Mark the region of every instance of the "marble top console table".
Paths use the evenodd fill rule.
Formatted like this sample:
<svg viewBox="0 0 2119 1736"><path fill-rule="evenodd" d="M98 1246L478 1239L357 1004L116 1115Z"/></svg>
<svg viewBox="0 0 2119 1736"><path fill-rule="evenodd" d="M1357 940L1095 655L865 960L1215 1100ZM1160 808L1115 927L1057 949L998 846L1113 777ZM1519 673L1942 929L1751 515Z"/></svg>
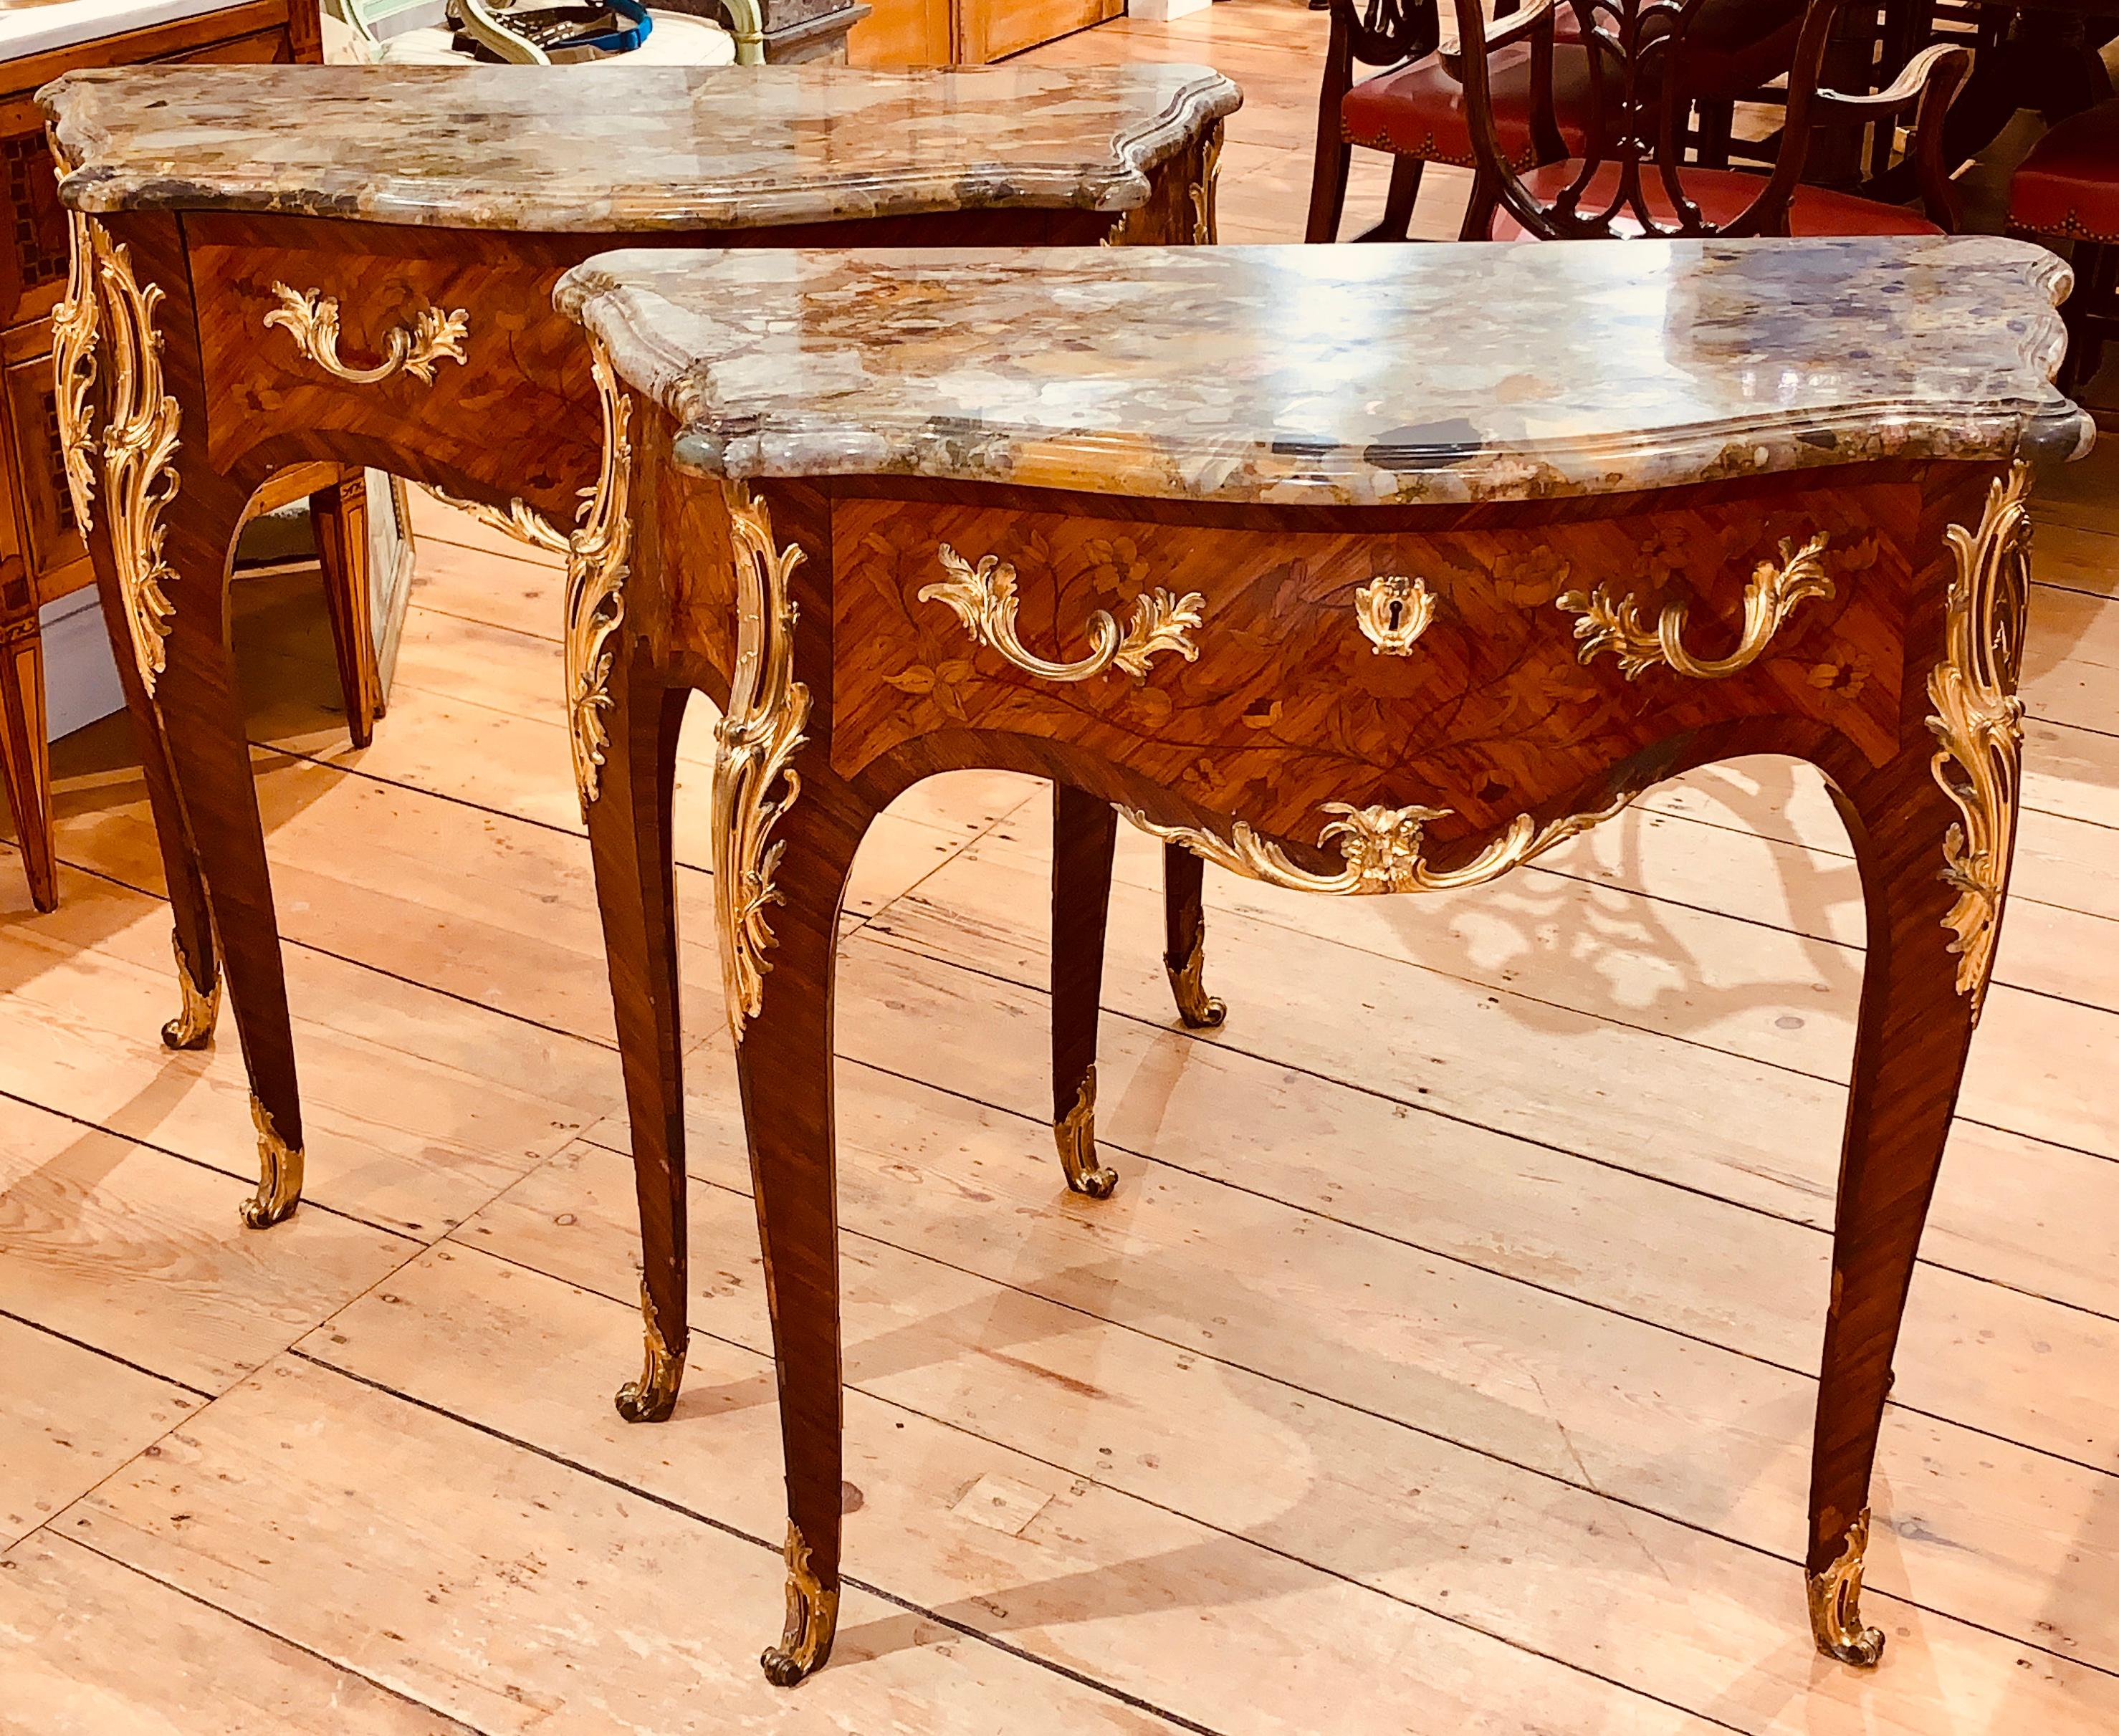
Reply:
<svg viewBox="0 0 2119 1736"><path fill-rule="evenodd" d="M598 849L633 853L636 876L600 882L618 984L673 984L668 802L675 714L693 687L728 695L713 785L716 911L775 1332L790 1509L787 1628L764 1664L785 1685L823 1663L841 1586L841 1396L831 1045L833 935L849 863L873 817L913 781L950 767L1007 766L1042 773L1238 873L1324 894L1428 893L1481 884L1618 812L1656 781L1728 756L1781 752L1820 768L1851 831L1868 903L1868 947L1842 1161L1805 1551L1814 1639L1832 1657L1868 1665L1884 1644L1858 1610L1871 1473L1907 1285L2001 924L2016 822L2028 494L2034 462L2085 450L2089 419L2052 389L2066 268L2041 249L1991 238L985 254L620 252L572 271L558 299L589 330L606 442L567 631L596 631L609 656L577 733L609 750L586 795ZM1135 592L1114 600L1097 549L1124 537L1135 551ZM679 1126L680 1077L663 1067L648 1115ZM906 675L956 664L949 692Z"/></svg>
<svg viewBox="0 0 2119 1736"><path fill-rule="evenodd" d="M294 1208L302 1182L303 1137L288 1007L264 845L226 641L226 561L247 503L277 470L322 457L384 469L444 490L519 535L561 553L600 533L574 520L610 448L587 348L550 300L563 271L617 241L767 247L875 243L1014 248L1210 238L1221 122L1240 101L1229 81L1199 66L867 72L834 67L639 68L622 62L566 67L137 69L69 76L43 91L72 225L73 282L58 320L58 400L71 484L109 607L171 887L184 1008L165 1035L176 1047L207 1041L216 1017L222 957L253 1095L262 1176L245 1220L265 1225ZM684 1344L682 1166L647 1213L650 1336ZM567 705L584 731L599 718L604 633L587 618L567 642ZM668 1359L621 1402L631 1415L667 1412ZM591 793L600 743L582 747L576 769Z"/></svg>

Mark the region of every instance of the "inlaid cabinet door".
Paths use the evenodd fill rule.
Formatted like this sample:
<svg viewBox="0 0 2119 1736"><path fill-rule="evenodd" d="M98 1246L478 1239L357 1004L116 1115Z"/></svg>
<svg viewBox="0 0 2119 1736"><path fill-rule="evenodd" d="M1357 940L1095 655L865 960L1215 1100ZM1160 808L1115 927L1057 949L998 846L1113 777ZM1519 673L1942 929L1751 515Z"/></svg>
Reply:
<svg viewBox="0 0 2119 1736"><path fill-rule="evenodd" d="M63 293L67 268L67 227L58 200L54 169L41 124L22 125L0 138L0 178L3 178L8 230L6 246L0 248L0 326L13 326L48 313Z"/></svg>
<svg viewBox="0 0 2119 1736"><path fill-rule="evenodd" d="M27 556L37 581L40 604L75 586L56 580L67 568L77 568L81 582L88 580L86 547L77 524L64 478L50 359L42 355L8 366L5 371L7 414L12 437L11 458L19 479Z"/></svg>

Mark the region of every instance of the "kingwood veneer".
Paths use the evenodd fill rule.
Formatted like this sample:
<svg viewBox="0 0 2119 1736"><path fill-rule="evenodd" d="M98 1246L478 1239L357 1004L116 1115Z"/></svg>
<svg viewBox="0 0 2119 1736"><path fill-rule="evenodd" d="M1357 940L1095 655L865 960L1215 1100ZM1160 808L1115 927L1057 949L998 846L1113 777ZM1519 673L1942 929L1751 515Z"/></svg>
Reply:
<svg viewBox="0 0 2119 1736"><path fill-rule="evenodd" d="M2084 450L2088 419L2052 390L2066 268L2038 248L1986 238L952 256L610 254L568 275L559 302L587 326L605 412L602 474L570 567L568 635L596 647L596 678L573 718L628 1062L639 1151L682 1155L670 807L679 720L692 689L727 695L713 785L714 892L773 1323L789 1497L787 1627L765 1668L790 1684L825 1660L840 1595L842 1491L832 1047L834 940L846 876L865 829L912 782L946 768L1000 766L1049 775L1083 810L1057 854L1059 896L1109 871L1109 803L1207 859L1280 886L1338 894L1434 892L1485 882L1617 812L1659 780L1722 757L1774 752L1813 762L1828 778L1860 859L1870 926L1826 1311L1806 1553L1814 1638L1832 1657L1873 1665L1884 1642L1858 1611L1871 1466L1907 1288L2001 920L2016 822L2029 460Z"/></svg>
<svg viewBox="0 0 2119 1736"><path fill-rule="evenodd" d="M292 1035L267 863L228 646L227 561L247 504L277 471L318 457L379 467L436 486L526 540L565 553L596 527L567 533L604 456L599 399L580 336L550 301L561 271L619 238L754 248L864 243L996 247L1209 240L1222 120L1240 100L1230 81L1198 66L885 72L817 67L636 68L620 64L565 67L133 69L67 77L43 92L72 218L74 277L55 363L69 476L90 541L141 743L172 897L185 1009L169 1040L196 1047L214 1027L222 956L252 1088L262 1179L243 1215L256 1227L283 1219L299 1201L304 1154ZM1087 1123L1103 894L1082 888L1056 950L1055 1117L1074 1186L1108 1192ZM683 1170L652 1117L675 1062L629 1044L626 1074L649 1200L644 1306L651 1346L684 1342ZM1179 851L1171 975L1190 1016L1219 1017L1198 987L1199 868ZM564 704L583 731L600 719L605 647L592 632L568 635ZM675 1390L674 1360L651 1354L647 1374L619 1396L629 1417L665 1416ZM1111 818L1066 794L1061 807L1106 840Z"/></svg>

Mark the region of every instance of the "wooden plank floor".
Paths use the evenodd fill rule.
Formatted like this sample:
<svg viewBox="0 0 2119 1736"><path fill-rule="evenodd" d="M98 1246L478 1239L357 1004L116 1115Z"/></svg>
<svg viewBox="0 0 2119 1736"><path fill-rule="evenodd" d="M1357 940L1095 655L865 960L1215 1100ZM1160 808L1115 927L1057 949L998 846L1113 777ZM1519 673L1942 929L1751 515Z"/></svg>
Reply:
<svg viewBox="0 0 2119 1736"><path fill-rule="evenodd" d="M864 851L846 942L841 1030L851 1581L834 1665L791 1697L764 1685L754 1657L778 1627L781 1510L768 1340L709 919L707 713L695 709L682 768L698 1336L673 1421L628 1428L609 1401L638 1358L634 1215L604 967L559 722L559 571L423 502L419 579L390 712L369 751L345 747L319 595L303 575L239 587L239 637L310 1107L309 1203L268 1234L236 1224L253 1156L234 1044L172 1058L155 1036L174 1002L157 859L123 718L58 745L63 910L31 914L10 844L0 859L0 1731L14 1733L939 1732L1899 1733L2062 1736L2119 1724L2119 458L2096 457L2047 484L2026 669L2031 738L2015 897L1914 1294L1878 1472L1868 1612L1892 1636L1873 1675L1821 1662L1808 1646L1797 1563L1836 1145L1862 964L1858 887L1844 836L1813 775L1765 761L1695 775L1509 881L1447 900L1304 900L1210 875L1209 976L1234 1011L1206 1037L1176 1029L1161 978L1156 851L1124 840L1106 992L1102 1132L1122 1186L1101 1205L1065 1193L1045 1123L1044 789L1008 775L956 775L908 795ZM1317 18L1279 0L1236 0L1171 26L1118 25L1040 51L1050 61L1136 53L1217 62L1248 87L1223 172L1229 238L1292 238L1302 220ZM1446 178L1421 220L1454 226Z"/></svg>

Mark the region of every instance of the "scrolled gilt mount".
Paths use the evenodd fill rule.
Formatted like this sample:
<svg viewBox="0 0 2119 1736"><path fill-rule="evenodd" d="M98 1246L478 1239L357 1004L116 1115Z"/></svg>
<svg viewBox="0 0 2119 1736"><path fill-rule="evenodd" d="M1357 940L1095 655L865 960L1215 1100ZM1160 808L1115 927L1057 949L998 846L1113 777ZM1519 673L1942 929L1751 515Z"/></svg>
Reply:
<svg viewBox="0 0 2119 1736"><path fill-rule="evenodd" d="M665 1420L673 1412L680 1385L689 1334L680 1333L673 1346L665 1334L651 1295L644 1280L640 1292L644 1326L644 1365L640 1379L621 1386L614 1401L620 1417L629 1422L657 1422Z"/></svg>
<svg viewBox="0 0 2119 1736"><path fill-rule="evenodd" d="M291 1215L299 1203L304 1177L304 1154L302 1147L290 1144L279 1132L271 1113L253 1092L252 1098L252 1117L256 1132L261 1176L253 1196L242 1203L240 1218L249 1229L263 1229L278 1224Z"/></svg>
<svg viewBox="0 0 2119 1736"><path fill-rule="evenodd" d="M1863 1668L1873 1668L1880 1660L1886 1637L1880 1629L1863 1623L1860 1609L1864 1556L1870 1531L1871 1513L1865 1508L1849 1528L1841 1554L1825 1569L1806 1578L1806 1594L1814 1638L1820 1650L1838 1660Z"/></svg>
<svg viewBox="0 0 2119 1736"><path fill-rule="evenodd" d="M166 534L161 516L182 485L175 460L180 442L181 411L176 397L166 391L155 316L164 295L158 285L137 283L127 245L112 243L102 225L90 224L87 234L94 252L109 370L101 447L104 500L111 553L142 688L152 698L165 669L174 610L168 591L176 577L165 553Z"/></svg>
<svg viewBox="0 0 2119 1736"><path fill-rule="evenodd" d="M1827 537L1820 532L1797 549L1791 539L1781 544L1781 562L1760 562L1744 594L1742 634L1735 650L1722 659L1697 657L1683 644L1689 613L1682 602L1666 605L1652 629L1644 623L1634 597L1614 598L1608 585L1600 584L1593 592L1569 591L1557 599L1557 608L1577 616L1574 636L1583 642L1579 660L1586 665L1607 649L1616 652L1622 674L1630 681L1660 665L1691 679L1724 679L1748 668L1763 655L1779 627L1801 602L1812 597L1829 599L1835 589L1823 561Z"/></svg>
<svg viewBox="0 0 2119 1736"><path fill-rule="evenodd" d="M469 516L489 528L542 551L564 556L571 551L571 536L517 496L503 508L452 493L433 484L419 484L425 493L443 504Z"/></svg>
<svg viewBox="0 0 2119 1736"><path fill-rule="evenodd" d="M52 321L54 399L64 470L77 527L85 536L93 528L94 442L90 400L95 382L98 318L90 219L78 212L69 213L69 263L67 295L54 308Z"/></svg>
<svg viewBox="0 0 2119 1736"><path fill-rule="evenodd" d="M1460 890L1486 883L1616 814L1638 794L1629 789L1595 812L1566 816L1539 828L1529 814L1520 814L1492 841L1459 868L1437 872L1426 860L1422 834L1426 823L1447 817L1453 810L1417 805L1400 808L1335 803L1324 804L1322 812L1336 817L1319 833L1319 848L1337 849L1343 865L1338 874L1320 875L1296 868L1280 847L1240 820L1227 839L1196 828L1160 825L1134 811L1125 817L1141 829L1166 842L1179 843L1212 863L1285 889L1338 895L1369 895Z"/></svg>
<svg viewBox="0 0 2119 1736"><path fill-rule="evenodd" d="M282 281L271 287L281 306L264 316L263 326L286 329L302 354L335 378L358 385L377 385L403 373L431 386L438 362L446 359L466 364L463 344L470 326L466 309L446 311L430 306L420 309L410 327L394 326L387 336L381 360L372 366L357 368L340 357L341 306L338 299L319 290L297 291Z"/></svg>
<svg viewBox="0 0 2119 1736"><path fill-rule="evenodd" d="M598 391L603 425L601 468L596 482L584 497L579 524L567 544L563 655L571 754L583 818L598 798L608 743L605 715L611 705L610 686L614 637L624 617L624 587L630 550L631 432L632 399L620 387L606 351L600 341L591 343L591 370Z"/></svg>
<svg viewBox="0 0 2119 1736"><path fill-rule="evenodd" d="M1217 120L1213 126L1202 148L1199 178L1188 188L1193 215L1193 242L1200 245L1213 245L1218 242L1217 193L1224 125Z"/></svg>
<svg viewBox="0 0 2119 1736"><path fill-rule="evenodd" d="M1929 675L1927 691L1934 710L1927 720L1939 745L1931 763L1933 777L1963 816L1945 838L1943 879L1960 895L1943 920L1954 936L1949 948L1960 956L1954 987L1968 999L1975 1026L1983 1009L2016 829L2024 707L2017 692L2028 592L2029 466L2019 461L2005 481L1994 481L1977 529L1951 525L1945 532L1956 569L1947 600L1945 658Z"/></svg>
<svg viewBox="0 0 2119 1736"><path fill-rule="evenodd" d="M795 678L795 634L800 611L790 592L791 577L804 557L800 547L777 542L767 505L740 481L724 481L722 492L729 515L737 613L737 653L729 702L716 732L716 761L711 793L714 884L726 1005L732 1039L740 1048L749 1021L762 1009L767 952L776 943L766 913L781 897L774 880L786 841L772 838L774 828L800 798L802 781L793 759L804 743L812 703L809 687Z"/></svg>
<svg viewBox="0 0 2119 1736"><path fill-rule="evenodd" d="M786 1568L786 1617L781 1643L765 1650L760 1661L768 1680L778 1687L792 1687L823 1666L829 1655L835 1636L841 1595L840 1586L825 1586L813 1567L810 1550L799 1527L791 1522L784 1549Z"/></svg>
<svg viewBox="0 0 2119 1736"><path fill-rule="evenodd" d="M1022 645L1018 635L1017 571L1011 563L987 554L974 567L946 544L938 555L948 578L924 586L916 595L920 602L939 601L953 609L975 641L995 650L1009 664L1041 679L1064 684L1085 681L1115 669L1138 679L1145 678L1153 655L1171 652L1194 662L1199 652L1191 636L1201 626L1205 599L1199 592L1177 595L1159 586L1135 598L1130 623L1123 631L1109 611L1097 610L1087 623L1092 649L1087 656L1068 664L1040 658Z"/></svg>
<svg viewBox="0 0 2119 1736"><path fill-rule="evenodd" d="M1399 575L1379 575L1355 592L1356 621L1364 636L1370 640L1375 655L1407 655L1433 621L1436 601L1422 579Z"/></svg>

